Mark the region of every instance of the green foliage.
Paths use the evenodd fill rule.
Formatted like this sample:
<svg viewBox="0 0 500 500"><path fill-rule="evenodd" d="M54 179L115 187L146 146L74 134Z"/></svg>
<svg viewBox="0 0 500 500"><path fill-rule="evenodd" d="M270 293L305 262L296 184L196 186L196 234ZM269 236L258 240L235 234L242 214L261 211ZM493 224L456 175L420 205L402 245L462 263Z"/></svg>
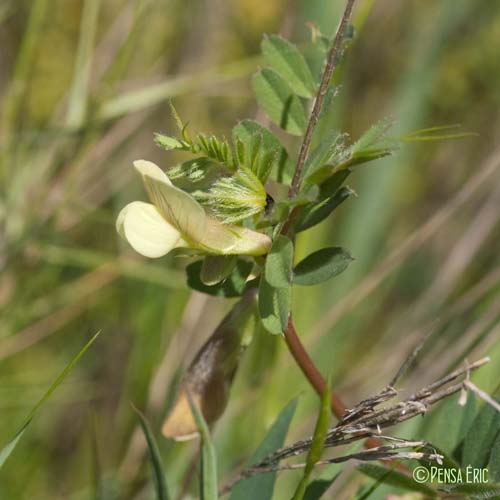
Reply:
<svg viewBox="0 0 500 500"><path fill-rule="evenodd" d="M458 406L458 396L451 397L440 404L421 424L419 432L421 433L422 437L443 451L447 455L452 455L455 451L460 442L462 442L473 422L476 412L476 400L472 393L468 395L466 406L462 408Z"/></svg>
<svg viewBox="0 0 500 500"><path fill-rule="evenodd" d="M255 133L249 137L246 141L238 140L236 142L236 147L238 162L240 166L246 166L263 184L267 179L273 167L275 152L269 151L267 153L263 146L263 138L261 134Z"/></svg>
<svg viewBox="0 0 500 500"><path fill-rule="evenodd" d="M311 204L303 209L295 224L295 228L297 233L313 227L329 217L336 208L349 198L354 195L354 191L347 187L342 187L331 196L323 198L320 202Z"/></svg>
<svg viewBox="0 0 500 500"><path fill-rule="evenodd" d="M265 278L268 284L275 288L288 288L292 279L292 273L294 250L292 241L287 237L283 235L279 235L274 241L270 252L267 256L265 266Z"/></svg>
<svg viewBox="0 0 500 500"><path fill-rule="evenodd" d="M246 281L252 270L253 264L250 262L242 259L238 259L234 268L230 274L223 281L213 285L204 284L201 278L201 274L204 263L200 260L190 264L186 268L188 286L193 289L211 295L229 298L241 296L245 290L256 283Z"/></svg>
<svg viewBox="0 0 500 500"><path fill-rule="evenodd" d="M494 444L498 436L500 436L500 414L496 409L486 403L480 411L472 423L468 432L463 441L461 463L463 467L470 465L474 467L482 468L488 465Z"/></svg>
<svg viewBox="0 0 500 500"><path fill-rule="evenodd" d="M312 98L316 90L314 80L310 70L304 58L297 47L279 35L265 36L262 43L262 52L267 62L290 86L295 93L299 96L307 98Z"/></svg>
<svg viewBox="0 0 500 500"><path fill-rule="evenodd" d="M263 274L260 279L259 294L259 312L263 326L268 331L273 334L282 334L286 329L291 306L291 286L285 287L277 288L270 285Z"/></svg>
<svg viewBox="0 0 500 500"><path fill-rule="evenodd" d="M296 232L304 231L318 224L328 217L338 206L355 193L348 187L340 188L351 172L348 168L335 174L326 181L320 186L318 199L304 206L296 221L294 226Z"/></svg>
<svg viewBox="0 0 500 500"><path fill-rule="evenodd" d="M304 469L303 476L297 488L293 497L293 500L303 500L305 495L309 480L315 465L321 457L323 450L329 426L331 409L331 384L329 381L322 397L311 446L307 455L306 464Z"/></svg>
<svg viewBox="0 0 500 500"><path fill-rule="evenodd" d="M387 139L387 132L393 124L390 120L385 119L376 123L355 142L347 147L345 134L334 133L329 137L325 138L311 155L311 160L304 170L304 179L306 183L313 183L320 184L336 173L351 167L376 160L392 154L398 147L399 143L393 139Z"/></svg>
<svg viewBox="0 0 500 500"><path fill-rule="evenodd" d="M195 192L201 190L210 189L215 182L222 177L231 175L231 171L224 166L207 157L199 157L176 165L168 169L167 173L170 180L178 187L189 192Z"/></svg>
<svg viewBox="0 0 500 500"><path fill-rule="evenodd" d="M433 489L425 485L414 480L405 474L389 468L374 464L369 463L365 464L362 464L357 467L357 470L383 484L389 485L408 490L422 493L426 495L430 498L435 498L437 495Z"/></svg>
<svg viewBox="0 0 500 500"><path fill-rule="evenodd" d="M204 258L200 274L200 279L203 284L207 286L213 286L223 281L231 275L237 263L237 257L233 255L229 256L208 255Z"/></svg>
<svg viewBox="0 0 500 500"><path fill-rule="evenodd" d="M25 419L24 422L14 436L0 451L0 470L12 452L36 415L52 394L65 379L79 360L87 351L100 334L100 330L90 339L71 361L63 370L42 397L31 410Z"/></svg>
<svg viewBox="0 0 500 500"><path fill-rule="evenodd" d="M345 155L347 135L337 131L331 131L325 135L317 146L311 152L304 166L302 173L302 178L309 183L319 183L327 178L331 173L329 167L324 165L329 163L336 164L344 159Z"/></svg>
<svg viewBox="0 0 500 500"><path fill-rule="evenodd" d="M169 497L168 489L165 477L164 468L160 452L153 433L147 420L143 414L136 408L132 405L133 410L136 412L142 430L147 443L151 462L153 469L157 496L157 500L169 500L170 496Z"/></svg>
<svg viewBox="0 0 500 500"><path fill-rule="evenodd" d="M332 478L328 479L318 479L313 481L309 483L304 494L304 500L319 500L326 492L332 485L339 476L341 472L337 472Z"/></svg>
<svg viewBox="0 0 500 500"><path fill-rule="evenodd" d="M491 480L495 482L500 483L500 432L496 438L492 445L488 464L488 468Z"/></svg>
<svg viewBox="0 0 500 500"><path fill-rule="evenodd" d="M449 125L425 128L417 130L404 134L399 139L404 142L428 142L448 140L454 140L469 137L477 136L479 134L468 132L460 132L452 133L451 131L459 128L462 126L458 125Z"/></svg>
<svg viewBox="0 0 500 500"><path fill-rule="evenodd" d="M293 271L293 283L299 285L313 285L321 283L343 272L348 266L353 259L347 251L340 247L327 247L314 252L297 264Z"/></svg>
<svg viewBox="0 0 500 500"><path fill-rule="evenodd" d="M266 457L283 446L290 424L295 412L297 404L297 399L292 399L281 411L275 421L258 447L246 464L246 468L258 463ZM257 498L260 500L272 500L275 481L276 481L276 472L267 473L244 479L235 485L228 500L253 500Z"/></svg>
<svg viewBox="0 0 500 500"><path fill-rule="evenodd" d="M190 408L192 413L201 437L201 467L200 490L200 500L218 500L217 459L216 452L212 442L209 429L201 412L188 391L187 396Z"/></svg>
<svg viewBox="0 0 500 500"><path fill-rule="evenodd" d="M271 131L254 120L246 119L238 123L233 129L233 141L236 145L240 140L248 149L253 137L262 137L262 142L259 154L259 160L256 174L263 184L273 169L276 171L276 179L281 182L283 179L284 172L290 172L292 167L291 163L289 160L287 151L282 145L279 140ZM272 159L270 167L261 159L270 158Z"/></svg>
<svg viewBox="0 0 500 500"><path fill-rule="evenodd" d="M287 132L294 135L302 135L306 127L306 118L303 106L299 98L295 95L286 81L277 73L273 69L265 68L253 76L252 82L253 88L259 105L273 122Z"/></svg>
<svg viewBox="0 0 500 500"><path fill-rule="evenodd" d="M497 499L500 495L500 485L494 484L477 483L461 484L460 483L455 485L448 485L443 487L444 492L454 496L461 495L461 496L466 495L466 497L475 500L480 500Z"/></svg>

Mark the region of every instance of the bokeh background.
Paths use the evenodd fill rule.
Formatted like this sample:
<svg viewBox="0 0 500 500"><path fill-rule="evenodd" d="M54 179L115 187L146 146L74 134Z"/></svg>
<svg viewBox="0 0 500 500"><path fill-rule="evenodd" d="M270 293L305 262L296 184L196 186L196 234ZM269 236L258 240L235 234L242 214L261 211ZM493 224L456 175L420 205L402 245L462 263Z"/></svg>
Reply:
<svg viewBox="0 0 500 500"><path fill-rule="evenodd" d="M335 30L344 2L337 0L4 0L0 2L1 191L0 217L0 445L8 441L38 398L91 335L101 329L101 336L46 405L0 473L1 499L151 499L152 484L143 441L130 402L145 410L158 437L171 489L179 495L197 444L174 444L159 437L159 428L180 374L229 307L231 303L188 291L184 278L185 260L168 256L151 262L133 253L116 235L113 222L121 206L145 195L131 167L133 159L146 158L166 167L180 159L153 146L154 131L175 131L168 104L170 97L192 130L228 135L237 120L248 117L266 120L256 107L248 79L260 64L259 46L263 33L281 32L307 49L310 21L330 35ZM349 405L385 386L417 340L431 330L435 332L403 386L410 391L465 360L490 355L493 361L473 378L476 384L492 394L500 382L500 258L500 64L500 2L467 0L358 0L354 16L356 38L335 78L341 86L329 124L356 137L381 117L393 117L396 132L454 123L479 135L457 141L409 144L396 155L356 172L349 184L359 195L341 206L330 219L298 238L298 258L325 244L348 247L356 260L342 276L315 288L296 288L294 311L299 332L315 360ZM230 478L260 441L273 419L290 398L302 393L288 441L310 434L319 403L289 356L281 338L261 334L247 351L236 379L228 409L214 431L222 483ZM441 407L441 427L429 427L433 415L401 429L400 433L446 440L446 425L459 408ZM348 466L329 498L350 498L365 478ZM288 498L301 473L285 472L277 482L276 499ZM291 153L299 143L287 140Z"/></svg>

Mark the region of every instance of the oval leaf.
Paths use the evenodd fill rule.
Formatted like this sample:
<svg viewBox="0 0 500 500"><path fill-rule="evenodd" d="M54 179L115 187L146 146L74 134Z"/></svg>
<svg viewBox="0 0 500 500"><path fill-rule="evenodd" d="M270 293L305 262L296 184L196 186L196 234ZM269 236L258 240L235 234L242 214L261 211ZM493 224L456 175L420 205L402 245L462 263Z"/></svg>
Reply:
<svg viewBox="0 0 500 500"><path fill-rule="evenodd" d="M203 283L200 276L202 271L203 261L197 261L190 264L186 267L187 279L187 285L191 288L200 292L216 296L221 296L229 298L241 296L247 288L252 287L252 281L247 282L247 279L253 267L253 263L239 259L230 275L222 282L210 286Z"/></svg>
<svg viewBox="0 0 500 500"><path fill-rule="evenodd" d="M267 257L265 267L265 278L270 285L277 288L285 288L290 285L292 276L293 258L293 244L289 238L283 235L279 235L274 241L270 252Z"/></svg>
<svg viewBox="0 0 500 500"><path fill-rule="evenodd" d="M294 92L301 97L312 98L315 93L315 83L309 67L304 58L295 45L278 35L272 35L264 38L261 46L263 54L268 64L282 76L288 83Z"/></svg>
<svg viewBox="0 0 500 500"><path fill-rule="evenodd" d="M312 203L304 208L295 225L295 229L296 233L306 230L318 224L328 217L336 208L354 194L353 190L347 187L342 187L333 195L324 199L317 203Z"/></svg>
<svg viewBox="0 0 500 500"><path fill-rule="evenodd" d="M264 277L261 277L259 291L259 314L263 325L266 330L273 334L280 334L286 329L291 305L291 291L290 287L284 288L274 288L268 283Z"/></svg>
<svg viewBox="0 0 500 500"><path fill-rule="evenodd" d="M317 251L311 254L299 263L294 270L293 283L299 285L314 285L327 280L339 274L344 271L353 259L347 251L340 247L328 247Z"/></svg>
<svg viewBox="0 0 500 500"><path fill-rule="evenodd" d="M223 281L231 274L235 267L237 261L237 257L232 255L230 256L220 256L216 255L214 256L208 255L203 261L203 262L200 274L200 278L203 284L208 286L212 286Z"/></svg>
<svg viewBox="0 0 500 500"><path fill-rule="evenodd" d="M255 74L252 80L253 87L259 106L265 111L269 118L284 130L293 135L303 135L306 125L306 118L303 106L300 100L292 91L286 81L273 70L266 68Z"/></svg>

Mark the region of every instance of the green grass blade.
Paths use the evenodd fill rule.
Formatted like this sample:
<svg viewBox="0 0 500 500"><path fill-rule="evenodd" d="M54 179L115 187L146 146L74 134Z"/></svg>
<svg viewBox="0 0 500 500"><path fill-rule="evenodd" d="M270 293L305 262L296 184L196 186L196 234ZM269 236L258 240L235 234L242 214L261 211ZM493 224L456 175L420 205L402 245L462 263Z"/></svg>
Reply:
<svg viewBox="0 0 500 500"><path fill-rule="evenodd" d="M297 405L297 399L293 399L283 409L259 446L246 465L251 466L259 462L267 456L283 446L292 419ZM273 495L274 486L276 478L276 472L270 472L245 479L236 484L231 493L229 500L271 500Z"/></svg>
<svg viewBox="0 0 500 500"><path fill-rule="evenodd" d="M416 492L422 493L430 498L436 498L436 492L431 488L425 484L419 483L407 475L390 468L370 463L358 465L357 470L368 476L381 482L381 483Z"/></svg>
<svg viewBox="0 0 500 500"><path fill-rule="evenodd" d="M84 4L83 9L80 31L80 37L77 52L72 87L70 92L66 122L69 127L80 127L85 119L87 108L90 74L98 16L101 0L86 0Z"/></svg>
<svg viewBox="0 0 500 500"><path fill-rule="evenodd" d="M158 500L169 500L169 495L164 472L164 468L159 449L149 424L144 415L132 404L131 406L138 416L140 425L146 439L154 474L156 487L157 497Z"/></svg>
<svg viewBox="0 0 500 500"><path fill-rule="evenodd" d="M329 382L322 397L313 437L313 440L306 459L306 466L303 473L303 476L297 488L293 497L293 500L303 500L310 477L316 463L321 457L324 447L325 440L327 435L330 418L330 405L331 383Z"/></svg>
<svg viewBox="0 0 500 500"><path fill-rule="evenodd" d="M335 474L335 475L328 479L318 479L311 482L307 487L304 494L304 500L318 500L325 494L335 481L340 475L340 472Z"/></svg>
<svg viewBox="0 0 500 500"><path fill-rule="evenodd" d="M3 465L12 452L16 446L18 442L24 433L26 426L19 431L16 435L0 452L0 469L1 469Z"/></svg>
<svg viewBox="0 0 500 500"><path fill-rule="evenodd" d="M78 361L83 356L100 334L102 332L98 331L85 345L65 368L34 407L32 409L24 421L24 422L14 437L0 452L0 468L1 468L16 446L28 426L39 410L57 388L64 380Z"/></svg>
<svg viewBox="0 0 500 500"><path fill-rule="evenodd" d="M201 500L218 500L217 463L217 459L215 449L212 442L208 426L201 412L188 392L187 394L190 407L192 412L202 440L201 468L202 472L200 490L200 496Z"/></svg>

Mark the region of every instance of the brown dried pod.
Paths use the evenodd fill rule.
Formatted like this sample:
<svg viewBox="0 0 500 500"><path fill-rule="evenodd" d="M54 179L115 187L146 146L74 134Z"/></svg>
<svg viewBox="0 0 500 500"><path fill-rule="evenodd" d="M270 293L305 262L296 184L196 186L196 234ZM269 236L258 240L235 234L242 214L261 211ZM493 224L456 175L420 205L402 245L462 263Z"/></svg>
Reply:
<svg viewBox="0 0 500 500"><path fill-rule="evenodd" d="M224 318L212 335L201 348L190 365L180 384L177 398L162 427L162 432L165 437L180 441L192 439L198 435L197 427L189 405L187 393L191 395L193 401L200 409L208 425L212 425L218 420L225 410L229 397L230 388L236 372L241 355L247 343L244 337L248 321L254 312L255 290L251 290L243 297Z"/></svg>

